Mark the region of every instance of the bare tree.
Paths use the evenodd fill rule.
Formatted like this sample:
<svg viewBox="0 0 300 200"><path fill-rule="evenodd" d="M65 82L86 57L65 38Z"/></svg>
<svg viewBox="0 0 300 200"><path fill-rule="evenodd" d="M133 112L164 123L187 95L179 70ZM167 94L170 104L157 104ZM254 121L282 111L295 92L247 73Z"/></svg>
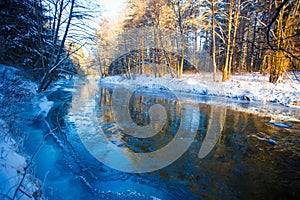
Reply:
<svg viewBox="0 0 300 200"><path fill-rule="evenodd" d="M211 30L212 38L211 42L212 46L212 54L213 70L213 80L216 81L217 79L217 73L216 56L216 47L215 30L215 7L216 3L215 0L212 0L210 1L211 5Z"/></svg>
<svg viewBox="0 0 300 200"><path fill-rule="evenodd" d="M230 79L231 72L232 66L233 53L235 45L237 31L239 23L239 19L240 11L241 0L234 0L230 0L229 4L228 21L228 31L226 49L226 54L225 63L223 71L222 81L226 81L226 80ZM233 35L232 32L232 27L233 29ZM234 10L234 15L233 13Z"/></svg>

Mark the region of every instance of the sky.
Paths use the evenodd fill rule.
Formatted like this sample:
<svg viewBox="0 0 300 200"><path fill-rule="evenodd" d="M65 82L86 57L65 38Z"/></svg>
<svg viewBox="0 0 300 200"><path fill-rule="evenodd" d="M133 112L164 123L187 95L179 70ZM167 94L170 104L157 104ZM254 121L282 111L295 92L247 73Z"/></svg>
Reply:
<svg viewBox="0 0 300 200"><path fill-rule="evenodd" d="M118 16L120 11L124 8L126 4L126 0L101 0L100 2L103 7L103 17L108 17L110 19L116 19Z"/></svg>

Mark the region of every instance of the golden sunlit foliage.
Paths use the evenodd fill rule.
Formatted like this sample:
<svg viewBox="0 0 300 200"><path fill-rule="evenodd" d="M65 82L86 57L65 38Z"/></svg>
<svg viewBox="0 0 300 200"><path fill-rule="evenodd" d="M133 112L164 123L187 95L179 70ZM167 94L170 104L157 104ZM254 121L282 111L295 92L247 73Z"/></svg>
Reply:
<svg viewBox="0 0 300 200"><path fill-rule="evenodd" d="M134 0L129 0L127 6L119 21L113 24L104 20L97 34L98 40L98 56L101 57L101 63L103 74L107 70L115 54L119 54L126 49L130 42L128 41L146 40L142 33L139 35L124 37L120 41L120 36L124 33L137 28L147 27L150 31L153 26L153 31L154 43L161 43L166 40L165 35L160 35L161 32L168 32L175 38L170 40L168 44L163 46L164 50L176 49L177 55L185 55L203 50L210 53L215 73L219 70L223 71L223 81L230 79L231 73L237 73L245 71L257 71L270 74L270 82L276 82L285 72L293 70L299 70L299 39L300 37L299 0L293 0L289 1L285 0L268 1L258 0L231 0L227 1L217 0L204 0L200 1L192 0L156 0L152 1ZM183 70L183 60L178 60L176 66L171 67L176 70L177 77L181 77ZM171 48L172 45L177 48ZM144 44L148 41L143 41Z"/></svg>

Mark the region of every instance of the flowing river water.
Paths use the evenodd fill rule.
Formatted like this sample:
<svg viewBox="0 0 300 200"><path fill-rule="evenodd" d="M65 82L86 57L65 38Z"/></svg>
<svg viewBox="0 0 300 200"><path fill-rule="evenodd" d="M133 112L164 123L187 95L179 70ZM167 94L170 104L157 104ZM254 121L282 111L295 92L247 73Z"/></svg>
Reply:
<svg viewBox="0 0 300 200"><path fill-rule="evenodd" d="M209 104L209 98L205 96L179 98L165 88L138 88L128 100L122 99L122 95L115 95L114 85L105 85L93 80L77 80L76 84L62 83L58 89L47 93L48 100L55 103L46 118L52 130L51 134L46 137L45 142L35 159L33 172L43 183L43 194L50 199L194 199L292 199L300 196L300 122L285 122L290 125L285 128L274 125L269 117L262 117L244 112L239 112L223 106L213 106ZM43 137L51 131L43 119L39 116L27 125L28 136L24 144L24 151L31 156L40 145ZM117 120L121 119L122 114L111 105L118 102L129 110L126 114L134 124L139 125L143 131L153 121L151 128L157 128L157 134L142 138L136 137L126 133ZM139 153L149 153L164 149L169 143L175 153L150 160L133 157ZM111 145L119 148L126 152L125 156L116 154L110 155L107 149L102 150L101 144L95 144L99 135L107 139ZM190 137L177 137L176 133L182 130L186 133L191 133ZM137 166L140 173L129 173L130 169ZM164 117L163 124L154 117ZM183 144L189 144L183 152L175 154L185 148ZM163 159L176 158L169 163ZM162 115L154 115L163 109ZM160 163L166 163L165 166L158 167ZM96 155L98 147L101 151ZM161 155L169 151L161 151ZM146 172L140 171L147 168Z"/></svg>

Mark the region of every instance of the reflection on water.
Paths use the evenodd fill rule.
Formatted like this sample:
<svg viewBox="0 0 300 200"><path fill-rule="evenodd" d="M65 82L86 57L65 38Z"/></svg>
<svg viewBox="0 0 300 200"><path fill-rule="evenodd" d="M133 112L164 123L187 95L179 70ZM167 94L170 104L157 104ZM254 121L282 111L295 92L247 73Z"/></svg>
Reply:
<svg viewBox="0 0 300 200"><path fill-rule="evenodd" d="M295 124L291 129L283 129L277 128L268 123L269 119L251 115L205 104L193 103L193 108L200 111L198 130L194 142L186 153L178 160L166 168L153 172L139 175L141 183L151 180L155 189L165 191L169 194L174 193L177 198L216 198L220 197L241 198L255 198L292 197L299 193L299 135L299 124ZM182 117L186 118L192 116L182 116L180 102L171 95L162 95L159 91L151 90L150 92L146 89L135 92L130 98L130 116L135 123L142 126L149 124L149 117L148 112L150 107L155 104L161 104L166 110L167 120L160 132L150 138L137 138L123 132L114 119L111 107L111 100L113 89L105 86L100 86L98 94L98 121L107 138L114 144L134 152L151 152L163 147L170 142L176 133ZM276 146L263 140L259 140L251 135L258 135L262 138L271 138L277 141ZM86 94L80 98L87 99L92 96ZM161 188L161 182L166 187Z"/></svg>
<svg viewBox="0 0 300 200"><path fill-rule="evenodd" d="M294 126L285 129L277 127L269 123L270 119L228 109L224 107L218 107L207 104L192 102L188 103L190 107L187 113L182 107L183 103L169 95L160 95L159 91L143 89L137 91L130 99L129 114L133 122L141 126L147 126L150 122L149 110L153 104L160 104L165 108L167 118L165 123L157 135L147 138L138 138L126 133L115 121L112 106L113 87L108 85L99 85L96 81L82 82L77 85L76 91L73 93L72 102L68 112L64 118L63 132L66 136L59 139L71 145L62 152L64 159L56 162L70 167L62 168L68 176L76 178L77 182L63 183L80 192L78 199L87 198L102 199L240 199L284 199L295 198L300 195L300 154L299 145L300 123L288 122ZM166 146L174 137L179 128L182 118L189 119L197 116L197 126L196 135L190 147L180 158L170 165L154 172L135 174L121 172L107 167L94 158L83 145L78 135L78 131L86 132L84 137L93 137L93 133L100 134L99 127L105 136L113 145L131 152L153 152ZM277 141L275 145L259 138L270 139ZM51 199L60 199L63 197L52 195ZM191 110L197 111L197 115L192 114ZM115 161L122 166L117 157ZM202 97L198 97L200 102Z"/></svg>
<svg viewBox="0 0 300 200"><path fill-rule="evenodd" d="M147 152L152 152L162 148L172 140L178 131L180 125L181 113L181 106L178 100L174 94L168 94L164 96L154 97L140 90L134 92L129 101L128 112L128 118L132 118L132 122L139 126L138 128L126 127L124 129L120 128L121 132L118 134L114 133L115 127L120 126L120 121L116 122L113 111L106 108L111 106L111 100L112 88L108 89L103 87L100 90L101 96L99 107L100 111L98 116L100 120L104 122L100 125L109 139L114 142L130 151L138 153ZM149 109L153 109L153 106L158 104L162 106L157 108L157 112L162 110L165 111L166 119L162 119L162 115L153 116L151 121ZM143 134L146 134L151 131L155 134L151 133L149 137L139 137ZM148 127L153 130L148 131L146 126L150 124L152 121L153 126ZM121 105L126 101L121 99ZM110 100L103 102L101 99ZM110 130L112 126L114 129Z"/></svg>

